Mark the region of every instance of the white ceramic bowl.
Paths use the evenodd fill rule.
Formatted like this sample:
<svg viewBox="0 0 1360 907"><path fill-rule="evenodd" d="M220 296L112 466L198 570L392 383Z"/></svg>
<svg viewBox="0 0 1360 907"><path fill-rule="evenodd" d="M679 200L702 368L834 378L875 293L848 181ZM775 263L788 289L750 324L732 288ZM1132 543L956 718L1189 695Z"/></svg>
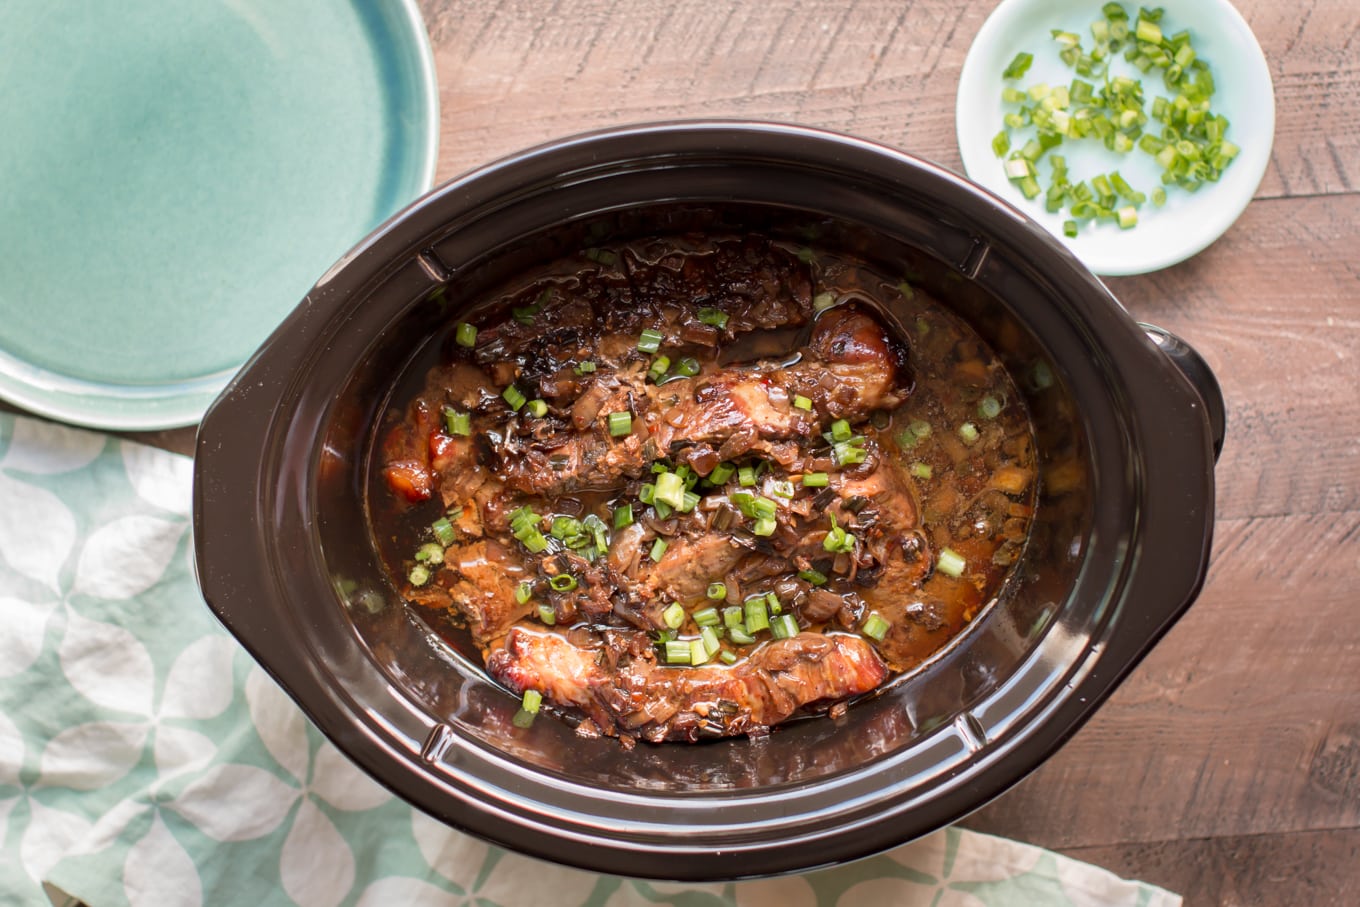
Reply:
<svg viewBox="0 0 1360 907"><path fill-rule="evenodd" d="M990 144L1013 106L1002 103L1002 91L1008 85L1023 88L1038 82L1067 86L1077 73L1060 60L1050 29L1059 28L1081 34L1084 49L1093 46L1089 23L1102 17L1100 0L1003 0L987 19L972 44L961 73L956 110L957 137L967 175L1022 210L1056 236L1096 274L1112 276L1145 273L1179 263L1207 247L1229 228L1253 197L1270 159L1275 121L1273 86L1266 60L1248 24L1227 0L1156 0L1165 10L1162 27L1169 34L1188 28L1198 57L1209 62L1216 86L1211 109L1229 118L1227 138L1243 149L1216 183L1207 183L1194 194L1168 186L1166 204L1159 209L1149 201L1140 208L1138 226L1126 231L1113 222L1084 223L1075 239L1063 236L1062 224L1071 214L1046 212L1043 194L1030 201L1007 178ZM1162 172L1153 157L1137 149L1123 156L1107 150L1097 140L1068 140L1048 153L1066 156L1071 180L1085 180L1116 169L1136 188L1150 195ZM1144 75L1122 59L1122 52L1114 55L1110 74L1127 73L1143 81L1147 110L1156 96L1169 96L1157 68ZM1031 68L1021 80L1003 81L1002 72L1022 50L1035 56ZM1049 171L1046 154L1039 164L1041 186L1047 186ZM1132 23L1137 20L1139 2L1125 2ZM1013 146L1017 137L1032 133L1032 129L1011 131Z"/></svg>

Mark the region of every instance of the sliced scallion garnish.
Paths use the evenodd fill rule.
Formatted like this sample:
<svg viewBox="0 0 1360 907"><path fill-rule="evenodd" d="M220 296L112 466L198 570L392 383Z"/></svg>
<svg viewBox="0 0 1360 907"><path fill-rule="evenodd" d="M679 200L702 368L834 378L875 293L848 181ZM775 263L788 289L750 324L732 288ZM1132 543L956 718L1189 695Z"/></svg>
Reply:
<svg viewBox="0 0 1360 907"><path fill-rule="evenodd" d="M613 437L623 437L632 433L632 417L629 412L623 411L610 413L607 418L609 434Z"/></svg>
<svg viewBox="0 0 1360 907"><path fill-rule="evenodd" d="M695 612L692 617L697 626L704 627L717 626L721 621L721 616L715 607L708 607Z"/></svg>
<svg viewBox="0 0 1360 907"><path fill-rule="evenodd" d="M685 612L683 607L677 602L673 602L662 611L661 617L663 622L671 629L679 629L683 624L685 620Z"/></svg>
<svg viewBox="0 0 1360 907"><path fill-rule="evenodd" d="M502 397L512 410L517 412L524 406L527 401L525 396L515 385L511 384L506 387L502 393Z"/></svg>
<svg viewBox="0 0 1360 907"><path fill-rule="evenodd" d="M861 632L866 636L877 641L882 641L890 628L889 622L875 611L870 613L861 626Z"/></svg>
<svg viewBox="0 0 1360 907"><path fill-rule="evenodd" d="M478 331L476 327L466 322L460 322L456 328L455 337L456 343L460 346L467 348L471 348L475 347Z"/></svg>
<svg viewBox="0 0 1360 907"><path fill-rule="evenodd" d="M648 372L648 378L654 383L661 383L662 379L666 376L671 364L670 358L665 355L659 355L654 358Z"/></svg>
<svg viewBox="0 0 1360 907"><path fill-rule="evenodd" d="M663 335L658 331L650 328L642 331L637 344L637 350L647 353L653 353L657 352L663 339Z"/></svg>
<svg viewBox="0 0 1360 907"><path fill-rule="evenodd" d="M443 414L447 433L452 436L470 436L470 414L458 411L450 407L444 407Z"/></svg>
<svg viewBox="0 0 1360 907"><path fill-rule="evenodd" d="M704 324L716 327L720 330L725 329L728 321L729 317L726 313L719 309L710 307L703 307L698 310L697 315L700 322Z"/></svg>
<svg viewBox="0 0 1360 907"><path fill-rule="evenodd" d="M770 628L772 636L776 639L787 639L798 635L799 629L796 619L790 614L780 614L771 621Z"/></svg>
<svg viewBox="0 0 1360 907"><path fill-rule="evenodd" d="M939 552L936 567L938 571L954 578L960 577L966 566L966 560L951 548L946 547Z"/></svg>
<svg viewBox="0 0 1360 907"><path fill-rule="evenodd" d="M441 517L431 525L431 530L437 542L446 548L452 545L456 539L456 533L450 520L446 517Z"/></svg>

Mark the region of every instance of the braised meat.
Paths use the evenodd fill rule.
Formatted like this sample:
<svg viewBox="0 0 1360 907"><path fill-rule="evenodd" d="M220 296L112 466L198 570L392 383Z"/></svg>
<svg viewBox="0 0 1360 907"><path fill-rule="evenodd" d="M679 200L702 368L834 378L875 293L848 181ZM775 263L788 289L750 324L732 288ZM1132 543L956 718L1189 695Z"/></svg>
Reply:
<svg viewBox="0 0 1360 907"><path fill-rule="evenodd" d="M1033 474L1027 422L1003 368L956 318L915 296L913 346L883 313L902 299L879 299L892 284L864 285L863 271L755 236L711 241L679 236L596 250L530 278L451 328L445 355L386 429L377 464L395 525L423 528L377 533L382 539L409 539L391 558L407 601L463 626L484 657L489 674L525 700L575 718L579 732L655 741L761 734L801 712L834 709L922 662L961 630L996 593L1028 530ZM783 348L764 340L795 335Z"/></svg>

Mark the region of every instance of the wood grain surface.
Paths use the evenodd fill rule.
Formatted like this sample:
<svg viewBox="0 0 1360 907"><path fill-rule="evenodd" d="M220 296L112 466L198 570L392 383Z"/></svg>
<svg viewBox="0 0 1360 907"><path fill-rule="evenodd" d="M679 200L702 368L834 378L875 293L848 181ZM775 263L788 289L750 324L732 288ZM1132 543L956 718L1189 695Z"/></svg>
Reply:
<svg viewBox="0 0 1360 907"><path fill-rule="evenodd" d="M971 827L1044 845L1186 893L1189 905L1350 905L1360 903L1360 39L1360 2L1239 0L1238 7L1258 35L1275 81L1277 124L1272 161L1253 203L1222 240L1184 264L1150 275L1108 282L1135 317L1174 330L1203 352L1224 386L1229 438L1217 471L1217 528L1211 572L1200 600L1081 732L1020 786L965 821ZM791 121L851 132L962 169L954 137L954 91L966 50L994 3L974 0L421 0L435 49L442 104L441 180L542 140L603 126L678 117L731 116ZM191 431L140 436L170 449L189 450Z"/></svg>

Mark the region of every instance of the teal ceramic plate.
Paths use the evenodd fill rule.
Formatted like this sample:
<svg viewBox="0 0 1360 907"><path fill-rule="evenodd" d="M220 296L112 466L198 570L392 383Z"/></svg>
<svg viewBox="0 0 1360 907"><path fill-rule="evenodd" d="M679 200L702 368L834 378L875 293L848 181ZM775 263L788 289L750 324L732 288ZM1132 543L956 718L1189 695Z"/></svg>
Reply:
<svg viewBox="0 0 1360 907"><path fill-rule="evenodd" d="M432 185L438 136L437 89L429 44L415 0L131 0L119 4L59 0L0 4L0 86L5 86L4 133L0 151L0 397L50 417L88 426L136 430L193 424L235 372L329 266L368 231Z"/></svg>
<svg viewBox="0 0 1360 907"><path fill-rule="evenodd" d="M1197 254L1225 232L1252 199L1270 160L1275 122L1273 88L1269 68L1250 27L1228 0L1158 0L1140 5L1164 8L1162 27L1167 36L1187 29L1199 58L1208 61L1215 86L1210 109L1229 118L1227 138L1243 149L1217 182L1207 182L1195 193L1169 188L1165 206L1141 205L1138 226L1126 231L1111 221L1086 223L1075 238L1064 237L1061 225L1071 214L1047 212L1042 194L1031 202L1007 178L990 144L1002 127L1004 114L1018 109L1001 101L1003 87L1025 88L1036 83L1068 86L1077 73L1062 62L1050 29L1063 29L1080 35L1085 50L1094 46L1089 24L1101 16L1103 0L1003 0L984 23L965 58L957 96L956 125L962 160L969 177L1004 198L1049 230L1095 273L1102 275L1139 274L1170 266ZM1066 157L1072 183L1117 169L1133 188L1149 195L1160 185L1161 166L1140 148L1122 156L1106 150L1098 140L1068 140L1048 152ZM1109 72L1138 78L1143 83L1145 108L1150 110L1157 96L1174 98L1156 68L1143 75L1118 52ZM1034 63L1024 77L1011 83L1002 79L1003 70L1021 50L1033 54ZM1046 154L1038 163L1039 183L1046 188L1052 171ZM1031 127L1011 131L1016 148L1035 132ZM1121 3L1132 21L1138 18L1140 2Z"/></svg>

